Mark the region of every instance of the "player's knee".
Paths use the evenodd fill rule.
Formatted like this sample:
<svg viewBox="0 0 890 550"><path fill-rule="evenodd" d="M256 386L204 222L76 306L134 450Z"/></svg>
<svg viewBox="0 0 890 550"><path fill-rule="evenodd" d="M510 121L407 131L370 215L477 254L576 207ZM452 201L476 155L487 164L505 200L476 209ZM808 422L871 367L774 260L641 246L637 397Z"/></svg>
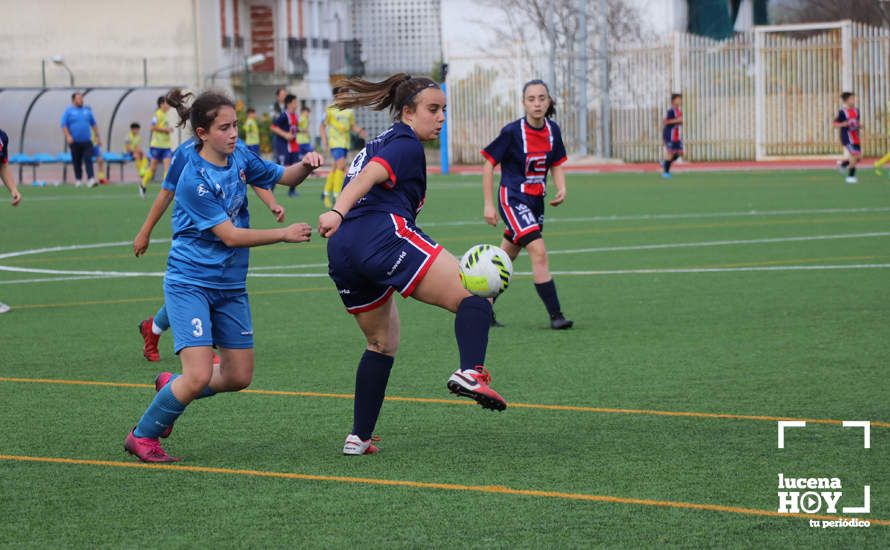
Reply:
<svg viewBox="0 0 890 550"><path fill-rule="evenodd" d="M209 384L213 372L208 370L207 372L188 372L184 373L179 382L183 385L186 393L193 396L198 396Z"/></svg>
<svg viewBox="0 0 890 550"><path fill-rule="evenodd" d="M233 391L238 391L248 388L252 381L252 370L246 370L233 373L227 382L230 390Z"/></svg>
<svg viewBox="0 0 890 550"><path fill-rule="evenodd" d="M398 336L389 335L385 336L381 336L372 337L367 339L367 349L383 355L394 356L398 352L399 342Z"/></svg>

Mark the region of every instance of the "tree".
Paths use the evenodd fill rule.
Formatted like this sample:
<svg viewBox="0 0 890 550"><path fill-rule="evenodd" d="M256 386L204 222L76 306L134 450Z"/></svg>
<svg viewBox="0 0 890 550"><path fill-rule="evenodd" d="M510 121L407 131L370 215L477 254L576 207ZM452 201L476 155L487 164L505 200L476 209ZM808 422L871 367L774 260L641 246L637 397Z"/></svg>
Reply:
<svg viewBox="0 0 890 550"><path fill-rule="evenodd" d="M843 20L847 19L876 26L890 27L890 0L774 0L772 7L772 19L777 23L807 23Z"/></svg>

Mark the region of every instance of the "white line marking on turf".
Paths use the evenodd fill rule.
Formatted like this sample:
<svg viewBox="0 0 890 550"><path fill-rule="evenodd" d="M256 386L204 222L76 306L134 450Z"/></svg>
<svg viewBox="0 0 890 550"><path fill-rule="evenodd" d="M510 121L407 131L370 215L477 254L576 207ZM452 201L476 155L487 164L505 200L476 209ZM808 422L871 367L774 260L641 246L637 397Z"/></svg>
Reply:
<svg viewBox="0 0 890 550"><path fill-rule="evenodd" d="M793 237L765 238L761 239L739 240L709 241L639 245L571 249L549 250L547 254L572 254L583 253L628 251L662 249L704 247L772 243L827 240L840 239L885 237L890 236L890 232L873 232L869 233L860 233Z"/></svg>
<svg viewBox="0 0 890 550"><path fill-rule="evenodd" d="M890 207L867 207L863 208L800 209L780 210L760 210L721 212L645 214L614 215L610 216L572 217L561 218L557 217L548 217L545 223L576 222L616 221L660 220L745 217L772 216L788 216L814 214L874 213L886 212L890 211ZM486 224L481 218L476 220L430 222L418 224L423 227L450 226L481 225Z"/></svg>
<svg viewBox="0 0 890 550"><path fill-rule="evenodd" d="M749 272L778 271L810 271L833 270L878 269L890 268L890 263L885 264L861 264L829 265L817 265L759 266L724 268L664 268L642 269L574 271L551 271L555 275L613 275L636 274L669 274L700 273ZM513 274L531 276L533 272L517 272Z"/></svg>

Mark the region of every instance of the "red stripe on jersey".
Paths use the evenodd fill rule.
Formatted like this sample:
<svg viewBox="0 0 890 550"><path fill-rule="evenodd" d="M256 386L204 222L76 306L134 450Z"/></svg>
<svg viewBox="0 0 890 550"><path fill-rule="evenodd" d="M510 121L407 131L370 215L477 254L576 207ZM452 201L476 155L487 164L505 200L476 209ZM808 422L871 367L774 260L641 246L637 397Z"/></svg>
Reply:
<svg viewBox="0 0 890 550"><path fill-rule="evenodd" d="M551 166L552 167L560 166L561 165L567 161L567 157L565 156L560 159L554 162Z"/></svg>
<svg viewBox="0 0 890 550"><path fill-rule="evenodd" d="M506 187L502 185L499 190L501 202L503 209L507 216L507 221L515 235L519 233L519 224L509 204L508 199L507 191Z"/></svg>
<svg viewBox="0 0 890 550"><path fill-rule="evenodd" d="M299 153L299 145L296 140L296 132L298 128L299 124L298 116L294 113L286 112L290 126L289 131L292 132L293 138L288 141L288 153Z"/></svg>
<svg viewBox="0 0 890 550"><path fill-rule="evenodd" d="M488 152L483 149L480 152L485 159L493 165L491 166L497 166L497 162Z"/></svg>
<svg viewBox="0 0 890 550"><path fill-rule="evenodd" d="M384 159L378 156L374 156L369 162L375 162L379 164L386 169L389 175L389 179L388 182L383 182L384 187L388 189L392 189L396 184L397 179L395 174L392 168L388 162Z"/></svg>
<svg viewBox="0 0 890 550"><path fill-rule="evenodd" d="M860 145L860 138L858 128L859 112L854 108L845 108L844 110L848 121L852 122L856 125L853 129L848 127L848 135L851 143L855 145Z"/></svg>
<svg viewBox="0 0 890 550"><path fill-rule="evenodd" d="M522 119L523 144L524 144L525 153L546 153L552 151L552 137L549 125L546 121L544 127L540 129L535 129L528 124L525 119Z"/></svg>

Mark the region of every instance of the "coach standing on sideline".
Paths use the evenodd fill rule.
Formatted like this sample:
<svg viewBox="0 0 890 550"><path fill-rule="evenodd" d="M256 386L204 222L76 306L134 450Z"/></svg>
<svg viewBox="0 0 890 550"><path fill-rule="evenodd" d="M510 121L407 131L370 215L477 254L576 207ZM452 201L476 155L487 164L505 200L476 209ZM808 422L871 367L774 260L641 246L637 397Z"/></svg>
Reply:
<svg viewBox="0 0 890 550"><path fill-rule="evenodd" d="M89 187L95 187L97 182L94 176L92 157L93 144L91 130L95 132L96 140L95 145L100 146L101 142L100 136L94 116L89 108L84 106L83 95L79 92L74 92L72 96L72 105L67 108L61 117L61 126L71 153L77 187L82 186L82 162L85 166Z"/></svg>

